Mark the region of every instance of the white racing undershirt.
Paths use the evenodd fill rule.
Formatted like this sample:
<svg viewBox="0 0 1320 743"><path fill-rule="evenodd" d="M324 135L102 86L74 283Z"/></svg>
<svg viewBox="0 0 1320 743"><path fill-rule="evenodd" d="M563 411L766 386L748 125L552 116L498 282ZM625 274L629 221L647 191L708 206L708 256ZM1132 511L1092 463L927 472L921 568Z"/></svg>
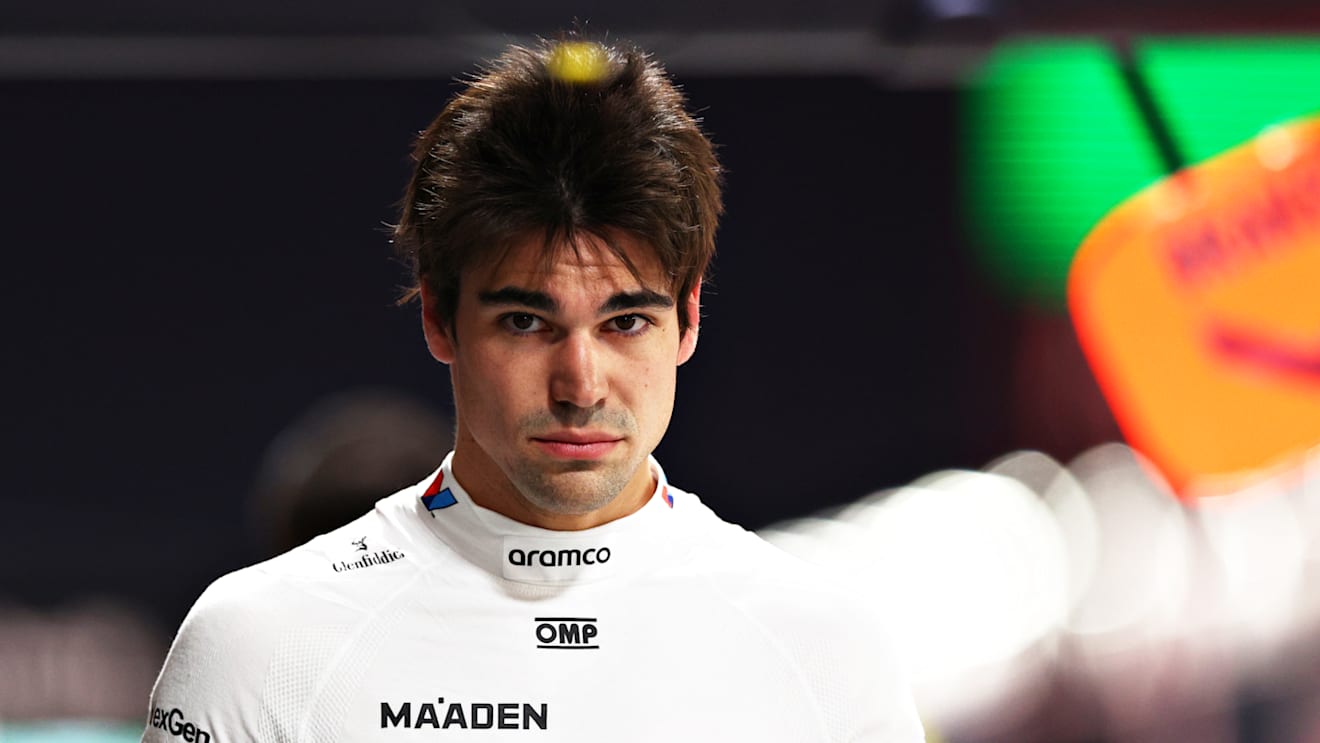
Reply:
<svg viewBox="0 0 1320 743"><path fill-rule="evenodd" d="M650 461L657 484L652 497L638 512L601 526L572 533L533 528L476 505L453 476L448 459L428 480L381 500L370 514L272 560L229 574L209 587L183 622L152 694L145 743L252 741L338 743L404 740L700 743L706 741L914 743L923 739L906 685L881 632L882 615L842 586L715 515L695 496L669 485L659 464Z"/></svg>

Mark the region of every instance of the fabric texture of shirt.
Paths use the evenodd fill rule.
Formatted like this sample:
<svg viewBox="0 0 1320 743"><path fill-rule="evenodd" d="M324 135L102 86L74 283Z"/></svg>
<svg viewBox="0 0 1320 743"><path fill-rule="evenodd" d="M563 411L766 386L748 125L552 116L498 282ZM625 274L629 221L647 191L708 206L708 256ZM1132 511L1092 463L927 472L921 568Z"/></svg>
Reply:
<svg viewBox="0 0 1320 743"><path fill-rule="evenodd" d="M181 626L153 691L143 743L315 743L406 740L700 743L706 741L915 743L924 739L910 696L875 609L836 582L744 530L719 519L697 497L668 485L658 463L650 462L658 487L646 505L631 515L586 531L558 532L522 524L474 504L449 470L452 454L431 478L379 501L372 512L279 557L224 576L204 591Z"/></svg>

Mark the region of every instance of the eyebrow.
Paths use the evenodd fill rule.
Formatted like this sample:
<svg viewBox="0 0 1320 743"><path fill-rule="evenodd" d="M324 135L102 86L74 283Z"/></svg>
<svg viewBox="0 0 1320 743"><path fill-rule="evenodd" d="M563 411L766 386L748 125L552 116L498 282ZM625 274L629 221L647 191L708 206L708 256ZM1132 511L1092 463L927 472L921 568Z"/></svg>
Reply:
<svg viewBox="0 0 1320 743"><path fill-rule="evenodd" d="M652 308L657 309L665 309L672 308L675 304L674 299L668 295L650 290L645 289L633 292L623 292L617 293L608 298L601 306L599 310L601 314L623 310Z"/></svg>
<svg viewBox="0 0 1320 743"><path fill-rule="evenodd" d="M494 290L479 292L478 299L481 304L487 306L521 306L552 314L559 312L559 303L549 295L543 292L510 286ZM616 293L604 301L598 309L599 315L623 310L653 308L660 309L672 308L675 304L674 299L666 294L647 289L637 291Z"/></svg>
<svg viewBox="0 0 1320 743"><path fill-rule="evenodd" d="M558 311L558 303L551 297L543 292L529 290L511 286L507 286L496 290L479 292L478 297L480 304L488 306L506 306L510 305L523 306L549 313L554 313Z"/></svg>

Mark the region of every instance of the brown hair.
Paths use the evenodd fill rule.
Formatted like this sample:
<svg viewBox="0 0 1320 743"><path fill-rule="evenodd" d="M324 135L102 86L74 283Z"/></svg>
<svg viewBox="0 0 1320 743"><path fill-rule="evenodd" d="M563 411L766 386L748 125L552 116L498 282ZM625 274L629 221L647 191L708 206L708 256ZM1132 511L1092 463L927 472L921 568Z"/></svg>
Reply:
<svg viewBox="0 0 1320 743"><path fill-rule="evenodd" d="M637 48L616 44L588 46L593 58L588 81L572 81L554 72L559 42L542 41L536 48L510 47L453 99L419 137L412 152L416 165L403 199L399 224L394 228L395 249L412 265L417 283L407 290L403 302L418 296L421 282L437 297L440 319L452 328L461 272L482 262L500 259L515 240L541 231L547 264L564 245L577 251L576 237L584 233L600 238L636 276L637 269L608 237L610 229L629 232L653 249L670 282L669 291L680 304L679 327L685 332L695 318L688 318L682 300L705 274L714 251L714 235L722 209L719 165L711 143L684 107L685 101L658 63Z"/></svg>

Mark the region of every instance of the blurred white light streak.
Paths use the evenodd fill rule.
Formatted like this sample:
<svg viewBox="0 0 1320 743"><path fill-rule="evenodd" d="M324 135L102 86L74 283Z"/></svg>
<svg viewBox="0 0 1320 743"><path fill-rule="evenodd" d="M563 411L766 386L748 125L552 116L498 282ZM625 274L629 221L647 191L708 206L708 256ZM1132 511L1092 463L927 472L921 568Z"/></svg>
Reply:
<svg viewBox="0 0 1320 743"><path fill-rule="evenodd" d="M1198 505L1200 521L1210 548L1218 559L1223 583L1225 617L1235 622L1244 642L1255 644L1278 636L1294 618L1306 548L1299 522L1292 506L1272 481L1232 495L1202 499Z"/></svg>
<svg viewBox="0 0 1320 743"><path fill-rule="evenodd" d="M1281 649L1320 630L1320 593L1302 590L1311 579L1320 578L1320 447L1299 460L1238 481L1232 493L1185 504L1175 498L1149 463L1123 444L1106 444L1086 452L1065 468L1040 452L1015 452L988 464L985 472L941 471L922 477L905 487L878 492L833 512L775 525L761 535L791 553L841 574L893 611L888 622L911 674L922 713L945 729L1011 729L1040 698L1059 668L1086 678L1111 725L1137 729L1175 708L1190 716L1214 714L1233 693L1235 673L1272 673Z"/></svg>
<svg viewBox="0 0 1320 743"><path fill-rule="evenodd" d="M1165 634L1177 631L1189 585L1190 547L1184 516L1178 503L1155 483L1133 451L1124 445L1108 444L1088 451L1070 465L1070 469L1090 498L1095 513L1099 539L1099 557L1092 585L1068 623L1070 631L1096 642L1119 646L1137 642L1145 633Z"/></svg>
<svg viewBox="0 0 1320 743"><path fill-rule="evenodd" d="M1011 478L972 472L952 472L925 479L925 488L916 484L837 512L835 519L802 519L765 530L761 536L805 560L846 573L848 578L868 588L887 606L905 608L888 618L897 644L903 653L923 708L953 718L1001 690L1016 671L1013 663L1056 631L1067 610L1067 558L1062 539L1046 506L1026 487Z"/></svg>
<svg viewBox="0 0 1320 743"><path fill-rule="evenodd" d="M1090 587L1095 571L1099 553L1099 529L1095 511L1085 491L1070 471L1051 457L1037 451L1017 451L999 458L986 466L986 472L1014 478L1030 488L1042 498L1053 514L1061 532L1067 557L1069 612L1075 610Z"/></svg>

